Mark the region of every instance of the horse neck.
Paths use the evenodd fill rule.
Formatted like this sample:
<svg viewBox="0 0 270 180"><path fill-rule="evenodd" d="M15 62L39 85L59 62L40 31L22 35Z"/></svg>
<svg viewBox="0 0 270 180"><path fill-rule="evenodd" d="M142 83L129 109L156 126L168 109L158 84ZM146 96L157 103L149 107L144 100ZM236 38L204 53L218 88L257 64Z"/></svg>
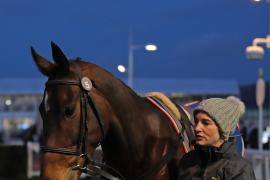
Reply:
<svg viewBox="0 0 270 180"><path fill-rule="evenodd" d="M123 89L119 90L118 88L117 93L112 94L109 98L110 104L116 117L123 128L128 128L124 126L129 126L131 121L138 121L138 113L142 113L143 109L142 111L141 107L144 106L144 99L141 97L137 95L137 94L127 87L123 87ZM140 110L138 109L139 107L140 109Z"/></svg>
<svg viewBox="0 0 270 180"><path fill-rule="evenodd" d="M112 108L114 112L117 116L119 119L124 118L125 114L129 114L130 115L133 109L136 108L137 104L138 104L142 103L143 99L143 98L139 96L130 88L126 85L120 80L114 77L113 75L109 74L105 74L105 76L101 77L103 81L103 82L99 84L101 85L99 90L106 98Z"/></svg>
<svg viewBox="0 0 270 180"><path fill-rule="evenodd" d="M137 135L132 133L137 129L142 130L140 122L146 122L143 120L147 118L147 114L142 111L147 110L146 104L144 99L136 94L132 89L127 86L121 81L105 70L104 70L93 65L87 69L91 69L89 77L94 77L94 83L98 91L105 97L109 104L112 112L111 117L109 128L107 136L107 144L113 143L108 149L115 148L118 152L125 150L135 148L136 150L136 143L131 142L136 138L133 138ZM118 143L119 147L114 145Z"/></svg>
<svg viewBox="0 0 270 180"><path fill-rule="evenodd" d="M143 103L143 98L140 97L128 87L124 85L119 86L114 84L106 89L104 93L107 93L107 99L113 112L111 118L110 123L106 137L103 143L102 142L102 147L105 159L108 164L116 168L126 175L132 173L128 171L130 171L136 162L128 157L129 156L133 158L138 155L137 150L139 148L138 144L135 140L136 134L134 134L135 129L141 129L138 125L136 121L143 119L138 119L138 114L143 112L138 112L137 108ZM117 160L114 158L117 154ZM141 143L144 140L140 140Z"/></svg>

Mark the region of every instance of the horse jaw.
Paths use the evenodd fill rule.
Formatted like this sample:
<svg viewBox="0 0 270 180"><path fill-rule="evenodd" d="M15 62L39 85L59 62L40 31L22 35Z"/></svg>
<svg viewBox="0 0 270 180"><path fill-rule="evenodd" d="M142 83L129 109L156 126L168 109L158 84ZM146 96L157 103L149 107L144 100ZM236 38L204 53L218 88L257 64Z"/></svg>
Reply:
<svg viewBox="0 0 270 180"><path fill-rule="evenodd" d="M44 180L78 180L81 174L81 172L72 170L72 168L76 163L72 163L75 161L76 162L78 161L81 165L82 163L77 160L77 157L62 157L62 155L54 154L52 154L48 153L50 154L45 154L41 155L41 179ZM47 159L46 160L46 161L43 160ZM74 165L70 165L73 164L75 164Z"/></svg>

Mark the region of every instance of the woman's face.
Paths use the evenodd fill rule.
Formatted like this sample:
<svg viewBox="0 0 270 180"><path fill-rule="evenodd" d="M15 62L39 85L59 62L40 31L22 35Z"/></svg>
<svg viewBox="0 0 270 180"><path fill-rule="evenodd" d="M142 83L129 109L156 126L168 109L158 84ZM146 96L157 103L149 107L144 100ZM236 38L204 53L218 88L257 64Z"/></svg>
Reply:
<svg viewBox="0 0 270 180"><path fill-rule="evenodd" d="M207 115L206 113L202 112L198 112L195 117L195 127L196 143L197 145L206 146L208 145L216 147L220 147L221 145L224 141L222 140L220 136L218 127L212 118Z"/></svg>

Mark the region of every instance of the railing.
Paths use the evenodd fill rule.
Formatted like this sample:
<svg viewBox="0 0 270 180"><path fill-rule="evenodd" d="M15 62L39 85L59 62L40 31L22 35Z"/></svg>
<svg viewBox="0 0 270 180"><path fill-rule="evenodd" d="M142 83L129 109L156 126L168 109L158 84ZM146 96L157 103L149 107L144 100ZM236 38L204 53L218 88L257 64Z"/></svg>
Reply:
<svg viewBox="0 0 270 180"><path fill-rule="evenodd" d="M261 151L253 149L246 149L245 152L245 158L251 163L254 170L255 174L257 180L270 180L270 151L265 150ZM34 177L39 175L39 168L37 164L38 162L39 144L37 143L31 143L31 142L27 144L28 165L27 170L27 174L28 178ZM95 157L93 157L97 160L101 160L102 158L102 151L100 146L96 150Z"/></svg>
<svg viewBox="0 0 270 180"><path fill-rule="evenodd" d="M31 177L39 176L40 172L39 159L39 153L40 147L39 143L28 142L27 145L27 178L33 178Z"/></svg>
<svg viewBox="0 0 270 180"><path fill-rule="evenodd" d="M270 165L269 167L270 159L270 151L268 150L262 150L246 149L245 158L252 163L252 164L255 174L257 180L270 180Z"/></svg>

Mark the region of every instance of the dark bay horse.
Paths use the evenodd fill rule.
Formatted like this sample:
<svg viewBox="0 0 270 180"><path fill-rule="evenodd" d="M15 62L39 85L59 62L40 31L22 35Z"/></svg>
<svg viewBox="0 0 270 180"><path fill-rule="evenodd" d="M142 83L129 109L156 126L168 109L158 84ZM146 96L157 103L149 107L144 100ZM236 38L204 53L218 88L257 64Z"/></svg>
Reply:
<svg viewBox="0 0 270 180"><path fill-rule="evenodd" d="M78 179L82 171L91 174L98 174L108 179L146 179L151 180L172 179L176 179L178 162L184 153L182 132L186 131L190 137L192 134L191 126L187 126L188 121L186 116L180 108L182 129L177 133L166 115L162 112L147 99L139 96L121 81L105 70L94 64L83 61L79 58L69 61L58 46L52 42L52 49L53 63L41 56L31 47L32 56L40 72L48 78L44 92L43 102L40 105L40 112L43 119L43 141L41 159L41 176L43 180L65 180ZM102 146L105 164L98 163L92 160L92 156L98 144Z"/></svg>

